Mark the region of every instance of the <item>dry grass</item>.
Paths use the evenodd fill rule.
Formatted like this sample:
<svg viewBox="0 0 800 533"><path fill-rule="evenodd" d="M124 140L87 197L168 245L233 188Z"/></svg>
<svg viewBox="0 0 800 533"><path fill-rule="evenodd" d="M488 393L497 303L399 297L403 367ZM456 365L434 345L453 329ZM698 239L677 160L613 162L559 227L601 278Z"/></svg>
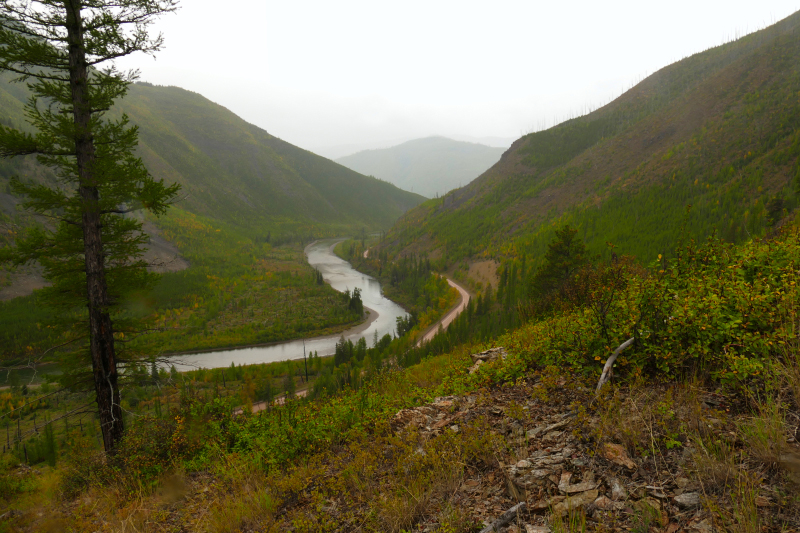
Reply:
<svg viewBox="0 0 800 533"><path fill-rule="evenodd" d="M584 533L587 531L586 516L585 510L581 507L574 507L569 509L566 515L564 516L557 512L549 514L548 522L552 533Z"/></svg>
<svg viewBox="0 0 800 533"><path fill-rule="evenodd" d="M234 490L227 493L220 499L215 501L209 509L207 517L201 522L202 526L199 530L211 533L234 533L242 531L266 529L272 524L276 503L272 497L264 477L257 474L254 474L237 485Z"/></svg>
<svg viewBox="0 0 800 533"><path fill-rule="evenodd" d="M771 469L777 469L781 463L781 458L789 449L786 437L785 408L780 404L779 399L769 396L765 400L757 404L758 411L756 415L737 424L739 432L744 443L749 457Z"/></svg>
<svg viewBox="0 0 800 533"><path fill-rule="evenodd" d="M694 477L699 481L703 491L707 497L720 493L736 484L742 471L737 463L737 457L735 452L729 444L722 440L704 439L697 437L693 440L696 446L692 459Z"/></svg>
<svg viewBox="0 0 800 533"><path fill-rule="evenodd" d="M600 399L598 407L599 423L592 431L595 442L599 443L609 440L623 444L631 454L640 455L658 458L670 450L681 447L688 441L690 435L705 435L710 431L706 419L709 414L703 407L700 398L700 388L695 384L674 384L670 386L657 387L640 385L634 385L627 389L608 387Z"/></svg>

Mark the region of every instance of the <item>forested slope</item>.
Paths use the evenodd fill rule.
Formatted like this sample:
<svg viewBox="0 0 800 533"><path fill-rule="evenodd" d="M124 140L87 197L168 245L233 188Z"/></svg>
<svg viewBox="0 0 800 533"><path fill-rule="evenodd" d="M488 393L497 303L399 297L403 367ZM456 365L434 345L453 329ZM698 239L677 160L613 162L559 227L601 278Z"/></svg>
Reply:
<svg viewBox="0 0 800 533"><path fill-rule="evenodd" d="M136 84L109 114L112 119L126 113L140 129L139 154L154 177L182 185L181 200L159 219L146 220L145 229L152 238L146 259L160 261L168 272L139 310L160 325L161 331L144 339L138 349L149 354L166 349L176 351L274 341L340 331L363 317L346 312L333 289L317 282L316 273L306 263L301 249L312 239L388 228L401 214L424 199L385 182L360 174L281 140L199 95L179 88ZM44 351L60 342L60 331L40 326L52 322L53 315L29 293L45 284L35 265L12 270L0 264L0 357L17 357L25 350ZM52 171L39 165L34 157L0 160L0 248L11 244L16 232L39 222L17 208L20 200L11 194L10 177L55 185L56 178ZM23 106L29 95L24 84L10 83L11 76L0 73L0 124L27 129Z"/></svg>
<svg viewBox="0 0 800 533"><path fill-rule="evenodd" d="M556 227L567 223L578 227L590 250L601 251L609 240L622 251L647 259L671 249L689 204L693 206L687 223L690 234L699 237L716 230L731 242L766 233L769 226L796 203L800 148L800 14L795 14L775 25L734 42L689 57L657 72L609 104L589 114L518 139L496 165L467 186L427 202L406 214L389 234L386 245L392 253L429 252L445 266L469 257L541 256Z"/></svg>
<svg viewBox="0 0 800 533"><path fill-rule="evenodd" d="M312 232L315 226L346 228L384 228L389 226L405 211L423 201L421 196L403 191L388 183L359 174L338 164L290 144L245 121L224 108L195 93L175 87L159 87L141 83L132 86L129 93L112 112L113 117L125 112L140 129L140 154L154 177L182 184L185 197L180 206L187 211L250 229L262 228L263 232L300 231ZM0 161L0 210L7 215L12 214L15 201L9 194L6 184L9 177L14 174L41 180L52 180L53 175L30 160ZM9 75L0 78L0 123L24 126L22 105L28 95L24 85L9 83Z"/></svg>

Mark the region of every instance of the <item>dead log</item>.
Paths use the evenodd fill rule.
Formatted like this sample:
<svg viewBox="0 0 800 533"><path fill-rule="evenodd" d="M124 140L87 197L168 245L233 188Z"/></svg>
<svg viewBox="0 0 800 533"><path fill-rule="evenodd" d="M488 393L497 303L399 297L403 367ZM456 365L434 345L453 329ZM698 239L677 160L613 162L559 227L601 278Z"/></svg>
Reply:
<svg viewBox="0 0 800 533"><path fill-rule="evenodd" d="M483 529L480 533L492 533L498 531L516 518L518 513L523 512L527 510L527 506L525 502L521 502L511 508L502 515L493 523Z"/></svg>
<svg viewBox="0 0 800 533"><path fill-rule="evenodd" d="M596 397L599 393L604 384L611 378L612 368L619 354L632 345L636 337L632 337L620 345L607 360L605 364L596 389Z"/></svg>

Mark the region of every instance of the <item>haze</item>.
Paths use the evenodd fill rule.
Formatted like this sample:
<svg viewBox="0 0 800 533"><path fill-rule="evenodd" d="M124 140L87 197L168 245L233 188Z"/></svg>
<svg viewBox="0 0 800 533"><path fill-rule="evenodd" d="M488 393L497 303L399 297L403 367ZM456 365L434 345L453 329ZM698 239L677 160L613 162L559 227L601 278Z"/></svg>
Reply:
<svg viewBox="0 0 800 533"><path fill-rule="evenodd" d="M200 93L277 136L328 157L338 157L365 148L376 148L435 134L501 146L530 131L537 130L603 104L649 74L677 60L764 27L800 9L800 0L745 1L741 0L710 1L636 2L429 1L379 2L361 0L270 2L254 0L230 0L223 5L211 0L184 0L177 14L161 18L156 29L166 37L166 47L155 59L140 55L119 63L122 68L140 68L142 80L161 85L175 85Z"/></svg>

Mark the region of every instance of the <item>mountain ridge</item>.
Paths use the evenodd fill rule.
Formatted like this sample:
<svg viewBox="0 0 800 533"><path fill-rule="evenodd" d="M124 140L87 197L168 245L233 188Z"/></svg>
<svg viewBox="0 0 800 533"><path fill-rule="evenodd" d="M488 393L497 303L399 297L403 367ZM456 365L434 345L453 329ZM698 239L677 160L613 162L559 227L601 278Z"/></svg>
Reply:
<svg viewBox="0 0 800 533"><path fill-rule="evenodd" d="M512 258L522 255L541 256L559 223L577 225L590 250L605 253L607 240L646 261L673 248L688 204L694 205L687 225L690 237L701 238L716 230L728 240L736 241L766 232L776 199L789 209L798 203L794 181L799 180L800 110L796 96L800 88L800 30L800 12L772 26L728 44L693 55L658 71L610 103L586 115L516 140L498 163L466 186L405 213L388 235L386 247L392 254L425 253L442 260L442 269L464 259L481 257Z"/></svg>
<svg viewBox="0 0 800 533"><path fill-rule="evenodd" d="M176 87L162 87L137 82L109 114L109 118L119 118L124 112L139 129L139 154L155 177L182 184L185 198L181 206L197 213L248 228L257 225L288 231L301 227L334 226L344 231L348 228L365 227L376 229L388 227L400 214L423 199L418 195L400 190L390 184L362 175L308 151L285 142L199 94ZM5 83L0 83L0 102L4 103L0 117L1 123L23 128L22 102L26 94L21 85L8 83L8 76L4 76ZM24 167L36 167L27 160L0 161L0 190L5 190L5 182ZM38 179L50 182L55 178L45 169L37 167ZM5 198L0 204L7 216L12 214L9 208L15 201Z"/></svg>
<svg viewBox="0 0 800 533"><path fill-rule="evenodd" d="M428 197L432 197L444 194L453 189L463 186L486 170L499 159L505 149L470 142L458 141L442 136L430 136L408 141L389 148L366 150L335 160L339 163L363 174L372 175L390 182L399 187L418 192Z"/></svg>

